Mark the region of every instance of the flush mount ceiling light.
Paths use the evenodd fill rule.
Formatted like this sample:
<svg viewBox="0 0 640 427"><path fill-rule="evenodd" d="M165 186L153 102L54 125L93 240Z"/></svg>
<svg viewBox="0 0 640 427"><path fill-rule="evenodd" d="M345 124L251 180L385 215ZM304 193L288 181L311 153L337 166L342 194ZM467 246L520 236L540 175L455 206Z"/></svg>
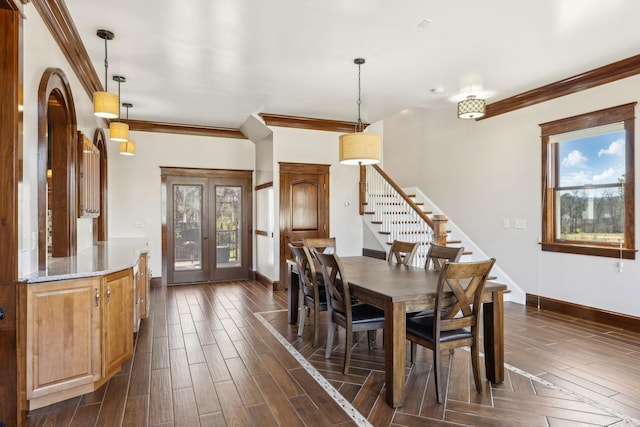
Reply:
<svg viewBox="0 0 640 427"><path fill-rule="evenodd" d="M356 132L342 135L339 138L339 159L340 163L348 165L366 165L379 163L381 158L381 143L379 135L371 133L363 133L364 127L361 117L361 90L360 75L361 65L365 63L365 59L361 58L357 58L353 60L358 67L358 98L357 102L358 108L358 118L356 126Z"/></svg>
<svg viewBox="0 0 640 427"><path fill-rule="evenodd" d="M135 142L131 140L127 139L126 141L120 142L120 154L125 155L131 156L135 155ZM128 114L128 109L134 106L130 103L121 103L126 108L126 112L127 130L128 128L128 122L129 121Z"/></svg>
<svg viewBox="0 0 640 427"><path fill-rule="evenodd" d="M127 118L127 123L119 121L111 121L109 126L110 134L110 140L118 142L124 142L128 141L128 133L129 129L128 120ZM118 83L118 99L120 99L120 84L126 82L126 78L122 76L114 75L112 79Z"/></svg>
<svg viewBox="0 0 640 427"><path fill-rule="evenodd" d="M458 117L462 119L477 119L485 116L486 106L485 100L477 98L475 95L470 95L464 100L458 102Z"/></svg>
<svg viewBox="0 0 640 427"><path fill-rule="evenodd" d="M97 36L103 39L105 44L105 58L104 62L105 68L105 82L104 91L97 91L93 93L94 114L99 117L111 119L119 117L119 99L117 95L107 91L107 72L108 68L107 45L108 40L112 40L114 38L114 34L110 31L101 29L97 31Z"/></svg>

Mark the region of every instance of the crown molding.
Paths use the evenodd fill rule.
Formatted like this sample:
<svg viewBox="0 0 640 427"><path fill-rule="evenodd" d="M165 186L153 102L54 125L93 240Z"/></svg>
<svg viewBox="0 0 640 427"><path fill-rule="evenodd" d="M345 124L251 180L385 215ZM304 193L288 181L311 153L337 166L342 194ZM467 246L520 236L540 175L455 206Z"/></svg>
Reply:
<svg viewBox="0 0 640 427"><path fill-rule="evenodd" d="M640 54L632 57L615 62L538 88L486 105L486 112L485 116L476 120L482 120L519 109L527 107L553 99L578 92L618 80L633 76L640 73Z"/></svg>
<svg viewBox="0 0 640 427"><path fill-rule="evenodd" d="M243 139L247 139L245 135L240 131L236 129L181 124L158 122L135 120L128 120L129 130L137 131L167 133L189 135Z"/></svg>
<svg viewBox="0 0 640 427"><path fill-rule="evenodd" d="M88 96L92 99L94 92L104 90L96 71L91 62L88 54L66 5L63 0L31 0L34 6L52 35L75 73Z"/></svg>
<svg viewBox="0 0 640 427"><path fill-rule="evenodd" d="M355 131L357 124L356 122L342 121L311 118L291 116L263 113L259 113L260 116L267 126L276 126L303 129L342 132L350 133ZM367 126L368 122L363 125Z"/></svg>

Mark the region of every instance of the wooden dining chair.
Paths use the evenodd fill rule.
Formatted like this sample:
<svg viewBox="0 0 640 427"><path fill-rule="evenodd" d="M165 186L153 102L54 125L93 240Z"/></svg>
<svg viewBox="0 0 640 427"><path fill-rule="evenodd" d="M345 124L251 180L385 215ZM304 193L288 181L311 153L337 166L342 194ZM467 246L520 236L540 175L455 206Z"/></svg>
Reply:
<svg viewBox="0 0 640 427"><path fill-rule="evenodd" d="M303 246L297 246L289 243L290 249L294 257L300 285L300 308L298 332L298 336L302 336L305 324L305 319L310 315L310 311L313 311L313 343L314 349L318 344L320 321L320 312L327 311L327 300L325 288L321 275L317 274L312 257L307 248Z"/></svg>
<svg viewBox="0 0 640 427"><path fill-rule="evenodd" d="M312 255L314 248L320 252L325 253L336 253L336 241L335 237L330 237L326 238L303 238L303 244L309 251Z"/></svg>
<svg viewBox="0 0 640 427"><path fill-rule="evenodd" d="M412 264L418 248L420 242L409 242L394 240L391 245L387 258L387 260L390 264L393 263L402 264L408 266Z"/></svg>
<svg viewBox="0 0 640 427"><path fill-rule="evenodd" d="M429 270L440 271L445 263L446 262L458 262L464 251L464 247L450 247L431 244L427 253L425 264L425 269Z"/></svg>
<svg viewBox="0 0 640 427"><path fill-rule="evenodd" d="M431 244L426 256L425 267L426 270L432 270L438 272L442 269L443 265L447 262L458 262L464 251L464 247L449 247ZM423 310L425 311L413 312L407 314L408 317L421 317L433 315L433 310ZM412 342L412 351L415 351L415 344ZM454 353L452 349L450 353Z"/></svg>
<svg viewBox="0 0 640 427"><path fill-rule="evenodd" d="M416 355L414 343L421 345L432 350L434 363L433 368L435 379L437 401L442 404L443 398L440 375L441 371L441 350L467 346L471 346L471 355L472 367L477 393L482 393L479 365L479 327L483 293L488 275L495 262L493 258L485 261L457 263L446 262L440 272L437 286L434 313L430 316L408 318L406 325L407 339L411 341L411 362L415 361Z"/></svg>
<svg viewBox="0 0 640 427"><path fill-rule="evenodd" d="M325 254L315 250L315 255L321 267L327 295L328 317L328 331L325 358L330 358L332 350L336 325L342 327L346 330L345 339L345 351L343 373L348 374L351 356L353 335L358 332L367 331L369 349L372 349L376 329L384 329L384 311L369 304L351 304L352 300L348 281L339 258L336 254Z"/></svg>

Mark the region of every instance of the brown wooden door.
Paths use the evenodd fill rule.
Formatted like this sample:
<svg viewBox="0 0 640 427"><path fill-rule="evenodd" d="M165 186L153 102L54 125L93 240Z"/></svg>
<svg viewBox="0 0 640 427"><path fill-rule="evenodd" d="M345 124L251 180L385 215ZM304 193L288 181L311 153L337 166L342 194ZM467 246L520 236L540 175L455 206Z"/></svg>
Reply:
<svg viewBox="0 0 640 427"><path fill-rule="evenodd" d="M330 165L289 163L280 163L280 288L282 289L286 286L287 274L286 260L292 257L288 246L289 242L300 241L304 238L313 237L329 237L329 169Z"/></svg>
<svg viewBox="0 0 640 427"><path fill-rule="evenodd" d="M248 279L252 257L252 243L250 238L252 234L251 171L213 170L163 168L162 172L166 185L166 248L163 254L163 267L169 284L239 280Z"/></svg>

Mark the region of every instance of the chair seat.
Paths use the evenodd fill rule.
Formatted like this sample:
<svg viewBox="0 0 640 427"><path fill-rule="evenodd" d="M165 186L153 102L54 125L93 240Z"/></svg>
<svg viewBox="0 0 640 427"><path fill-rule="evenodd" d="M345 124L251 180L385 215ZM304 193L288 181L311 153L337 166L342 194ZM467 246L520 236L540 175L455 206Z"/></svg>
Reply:
<svg viewBox="0 0 640 427"><path fill-rule="evenodd" d="M324 286L320 287L319 286L318 293L319 297L318 299L319 307L321 311L325 311L327 308L327 300L326 291L324 287ZM314 303L314 298L310 295L305 295L304 300L307 305L313 305Z"/></svg>
<svg viewBox="0 0 640 427"><path fill-rule="evenodd" d="M367 304L359 304L351 306L352 314L352 324L375 322L376 321L384 321L384 311L374 306ZM343 314L336 311L335 310L333 315L344 321L346 320Z"/></svg>
<svg viewBox="0 0 640 427"><path fill-rule="evenodd" d="M434 342L433 335L434 316L425 316L423 317L411 317L406 320L406 324L407 334L413 335L430 342ZM444 343L467 338L472 338L473 336L469 329L462 328L449 331L442 331L440 342Z"/></svg>

